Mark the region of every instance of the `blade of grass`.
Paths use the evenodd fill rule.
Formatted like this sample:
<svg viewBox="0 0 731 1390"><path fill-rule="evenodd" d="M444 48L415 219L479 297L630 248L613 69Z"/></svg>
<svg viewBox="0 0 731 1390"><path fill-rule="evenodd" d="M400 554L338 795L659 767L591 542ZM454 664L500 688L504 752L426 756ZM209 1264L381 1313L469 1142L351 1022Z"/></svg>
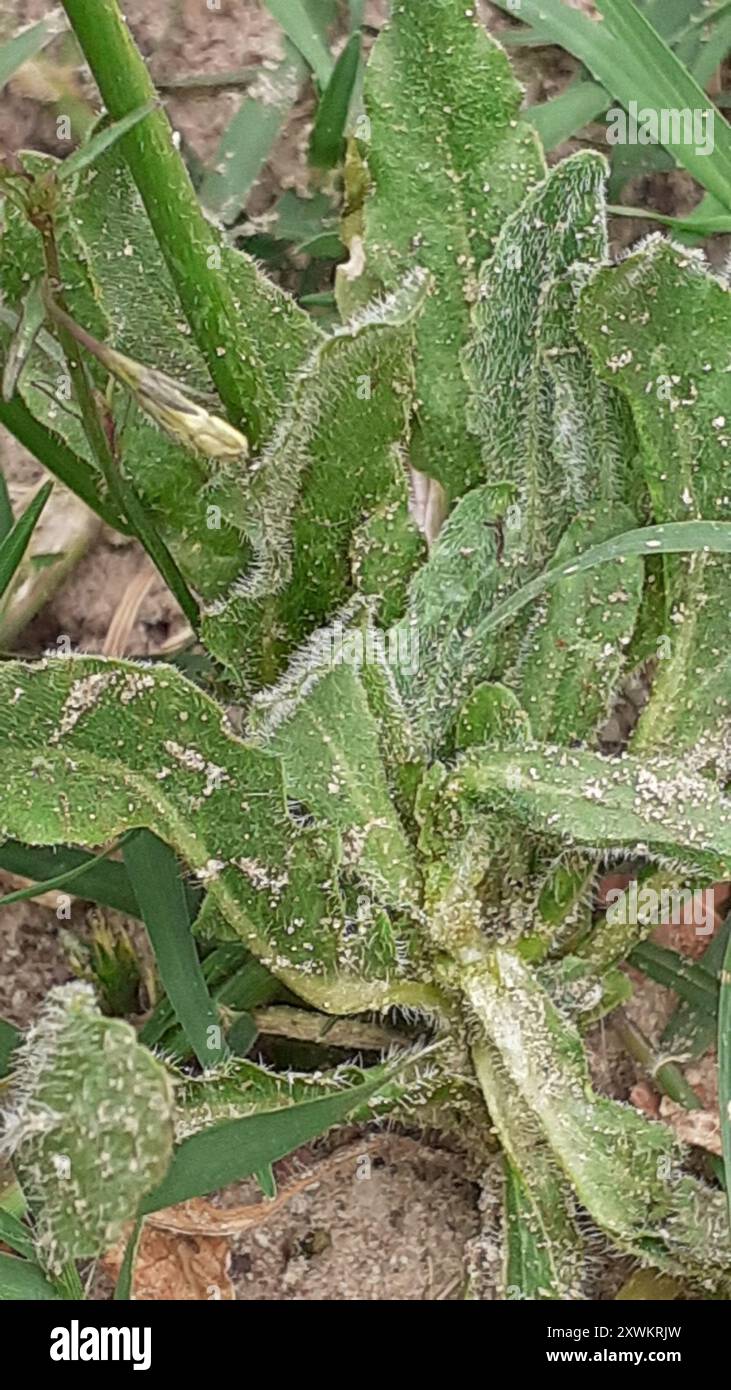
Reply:
<svg viewBox="0 0 731 1390"><path fill-rule="evenodd" d="M30 288L25 296L15 331L10 342L2 379L2 398L7 404L14 395L20 374L45 319L45 309L41 287L41 280L37 280Z"/></svg>
<svg viewBox="0 0 731 1390"><path fill-rule="evenodd" d="M59 874L52 878L36 882L25 888L14 891L0 898L0 908L16 902L28 900L65 886L82 878L124 845L134 835L141 832L131 831L104 851L80 864Z"/></svg>
<svg viewBox="0 0 731 1390"><path fill-rule="evenodd" d="M243 1119L219 1124L186 1139L175 1151L171 1165L161 1184L143 1200L141 1211L145 1214L218 1189L252 1174L264 1171L273 1163L342 1121L351 1113L367 1103L393 1071L379 1066L376 1078L344 1090L338 1095L293 1105L281 1110L249 1116Z"/></svg>
<svg viewBox="0 0 731 1390"><path fill-rule="evenodd" d="M228 224L234 221L245 204L249 193L261 171L293 105L306 72L305 62L293 45L285 40L285 57L274 72L262 68L262 76L266 83L266 101L257 99L253 96L245 98L222 138L212 167L206 175L199 190L202 205Z"/></svg>
<svg viewBox="0 0 731 1390"><path fill-rule="evenodd" d="M550 568L498 605L476 628L471 641L475 643L481 642L485 635L508 621L535 599L538 595L564 578L593 568L601 564L635 555L706 552L715 553L731 553L731 522L690 521L640 528L624 533L585 552L570 563Z"/></svg>
<svg viewBox="0 0 731 1390"><path fill-rule="evenodd" d="M62 1296L47 1279L39 1265L12 1255L0 1253L0 1301L24 1301L59 1300Z"/></svg>
<svg viewBox="0 0 731 1390"><path fill-rule="evenodd" d="M49 481L43 485L0 545L0 597L4 594L11 582L25 553L36 525L53 488L53 483Z"/></svg>
<svg viewBox="0 0 731 1390"><path fill-rule="evenodd" d="M18 396L9 402L0 401L0 422L48 471L73 492L107 524L124 534L129 534L130 526L119 512L100 492L101 479L99 474L35 419Z"/></svg>
<svg viewBox="0 0 731 1390"><path fill-rule="evenodd" d="M300 52L312 70L321 89L327 86L334 66L327 42L326 24L316 24L301 0L265 0L266 7L274 18L280 25L291 42Z"/></svg>
<svg viewBox="0 0 731 1390"><path fill-rule="evenodd" d="M549 101L530 107L524 114L537 130L545 149L549 152L604 113L610 99L604 88L597 83L587 80L573 84L557 97Z"/></svg>
<svg viewBox="0 0 731 1390"><path fill-rule="evenodd" d="M663 215L643 208L620 205L609 205L608 210L612 215L638 218L657 222L677 232L702 238L716 234L726 234L731 232L731 213L721 213L716 216L708 216L698 215L698 210L685 218Z"/></svg>
<svg viewBox="0 0 731 1390"><path fill-rule="evenodd" d="M83 867L85 871L83 896L85 900L109 907L136 918L142 916L124 865L113 861L103 863L91 853L66 847L55 848L28 846L17 841L9 840L0 845L0 867L14 874L34 880L47 878Z"/></svg>
<svg viewBox="0 0 731 1390"><path fill-rule="evenodd" d="M601 77L626 107L630 101L662 111L673 110L708 111L712 104L699 84L631 0L598 0L598 6L620 45L622 64L612 77L605 73ZM698 154L694 145L671 138L663 143L682 165L731 212L731 129L717 110L713 113L713 147L707 155Z"/></svg>
<svg viewBox="0 0 731 1390"><path fill-rule="evenodd" d="M717 1045L719 1104L725 1183L729 1206L729 1219L731 1224L731 934L727 941L720 977L720 984L718 1022L718 1041Z"/></svg>
<svg viewBox="0 0 731 1390"><path fill-rule="evenodd" d="M72 178L90 165L138 123L158 107L157 99L151 99L125 116L100 130L88 141L62 162L57 171L57 178L62 182Z"/></svg>
<svg viewBox="0 0 731 1390"><path fill-rule="evenodd" d="M606 22L598 23L559 0L522 0L520 17L580 60L599 84L627 109L633 101L637 107L656 111L709 110L712 106L703 89L631 0L597 0ZM731 129L718 111L714 113L714 149L707 155L697 155L694 146L670 139L667 147L680 163L731 212ZM509 0L495 0L501 9L514 14Z"/></svg>
<svg viewBox="0 0 731 1390"><path fill-rule="evenodd" d="M6 482L3 474L0 471L0 542L1 544L12 529L14 522L13 512Z"/></svg>
<svg viewBox="0 0 731 1390"><path fill-rule="evenodd" d="M155 954L162 982L177 1017L199 1062L204 1069L220 1063L227 1055L217 1011L210 996L193 937L184 887L176 857L166 844L149 831L142 831L124 845L123 856Z"/></svg>
<svg viewBox="0 0 731 1390"><path fill-rule="evenodd" d="M34 1260L35 1254L33 1243L29 1229L14 1215L0 1208L0 1240L10 1247L13 1251L27 1259Z"/></svg>
<svg viewBox="0 0 731 1390"><path fill-rule="evenodd" d="M136 1222L127 1243L122 1263L113 1294L113 1301L130 1301L132 1297L132 1289L134 1265L142 1233L144 1222L144 1218L139 1218Z"/></svg>
<svg viewBox="0 0 731 1390"><path fill-rule="evenodd" d="M10 1057L20 1041L20 1031L4 1019L0 1017L0 1078L6 1075L9 1069Z"/></svg>
<svg viewBox="0 0 731 1390"><path fill-rule="evenodd" d="M630 962L655 981L672 990L702 1013L711 1019L716 1020L718 1008L718 983L713 975L696 962L685 959L676 952L659 946L651 942L644 942L633 950L629 958Z"/></svg>
<svg viewBox="0 0 731 1390"><path fill-rule="evenodd" d="M671 1055L682 1055L692 1060L700 1057L715 1043L717 1028L717 1006L711 1016L704 1006L699 1007L690 1001L681 997L662 1034L661 1044L665 1052ZM731 919L727 919L697 963L714 981L718 989L720 972L731 928Z"/></svg>
<svg viewBox="0 0 731 1390"><path fill-rule="evenodd" d="M59 27L48 20L44 20L19 33L0 46L0 90L19 68L34 57L59 34Z"/></svg>
<svg viewBox="0 0 731 1390"><path fill-rule="evenodd" d="M333 168L339 163L343 148L346 122L361 62L361 36L359 30L354 33L341 53L320 101L309 147L309 160L313 166L323 169Z"/></svg>

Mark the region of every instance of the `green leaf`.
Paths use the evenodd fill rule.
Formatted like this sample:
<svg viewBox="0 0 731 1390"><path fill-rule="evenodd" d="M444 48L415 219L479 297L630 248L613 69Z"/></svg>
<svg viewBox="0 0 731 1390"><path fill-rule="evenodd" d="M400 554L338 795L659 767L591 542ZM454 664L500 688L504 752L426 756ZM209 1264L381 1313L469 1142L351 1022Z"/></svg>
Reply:
<svg viewBox="0 0 731 1390"><path fill-rule="evenodd" d="M21 562L37 523L53 487L52 481L43 485L0 545L0 596L6 592Z"/></svg>
<svg viewBox="0 0 731 1390"><path fill-rule="evenodd" d="M515 954L499 948L463 970L463 985L481 1024L497 1051L528 1112L538 1123L582 1206L619 1246L670 1272L677 1271L727 1295L731 1286L731 1252L724 1218L725 1196L679 1172L680 1153L667 1127L647 1120L630 1107L597 1095L592 1089L580 1039Z"/></svg>
<svg viewBox="0 0 731 1390"><path fill-rule="evenodd" d="M395 630L393 641L405 651L411 649L413 660L398 667L395 674L424 743L431 748L439 747L471 686L491 674L490 650L481 649L478 662L468 668L463 657L470 634L492 606L500 580L499 545L501 522L494 490L487 486L473 489L457 505L439 535L426 564L417 571L410 586L407 614Z"/></svg>
<svg viewBox="0 0 731 1390"><path fill-rule="evenodd" d="M84 144L60 164L58 170L58 178L62 182L72 178L97 161L104 152L110 148L125 134L152 112L158 105L157 100L151 100L117 121L106 125L100 129Z"/></svg>
<svg viewBox="0 0 731 1390"><path fill-rule="evenodd" d="M0 1077L6 1075L8 1070L11 1056L18 1044L21 1036L18 1030L4 1019L0 1018Z"/></svg>
<svg viewBox="0 0 731 1390"><path fill-rule="evenodd" d="M204 1068L220 1064L227 1054L217 1011L211 1001L194 942L183 883L175 856L169 847L147 830L126 840L123 850L124 862L146 925L163 985L177 1017L200 1063Z"/></svg>
<svg viewBox="0 0 731 1390"><path fill-rule="evenodd" d="M727 489L728 453L731 442L731 398L726 368L731 327L731 293L725 284L708 272L702 259L655 237L616 268L599 271L581 299L580 328L592 348L599 371L628 397L640 439L642 462L655 520L677 523L694 517L729 525L731 505ZM665 637L652 697L635 736L633 747L690 747L717 728L720 736L729 708L731 613L728 606L728 566L709 552L682 563L666 562Z"/></svg>
<svg viewBox="0 0 731 1390"><path fill-rule="evenodd" d="M446 802L464 795L490 810L505 808L539 833L557 838L565 835L573 845L602 849L634 851L713 875L717 879L731 877L731 827L728 798L686 760L662 754L640 759L627 755L614 760L576 749L535 747L531 749L481 750L464 755L443 793Z"/></svg>
<svg viewBox="0 0 731 1390"><path fill-rule="evenodd" d="M521 574L548 559L565 527L580 506L593 504L596 461L587 449L582 456L577 450L571 472L555 452L555 402L544 349L559 350L559 343L543 341L541 323L546 287L579 261L593 266L606 258L606 232L603 201L604 161L600 155L586 151L561 162L530 192L516 213L504 220L492 260L484 267L474 310L472 338L464 360L472 392L470 421L481 442L484 472L489 483L513 485L518 532L509 565ZM571 295L562 308L562 350L573 347Z"/></svg>
<svg viewBox="0 0 731 1390"><path fill-rule="evenodd" d="M290 670L279 685L262 693L255 701L249 728L255 739L282 758L288 795L343 836L344 862L388 907L415 908L419 897L418 873L412 852L391 801L379 745L379 728L370 710L358 669L370 660L367 648L368 630L345 614L331 628L321 629L297 655Z"/></svg>
<svg viewBox="0 0 731 1390"><path fill-rule="evenodd" d="M14 521L13 511L6 481L4 475L0 471L0 545L3 542L13 527Z"/></svg>
<svg viewBox="0 0 731 1390"><path fill-rule="evenodd" d="M664 1052L669 1055L687 1055L693 1060L702 1056L716 1042L717 1026L718 980L731 928L731 923L727 920L719 932L715 935L697 963L704 976L710 976L716 991L712 1013L707 1010L707 997L699 998L696 1004L683 997L684 977L679 981L680 987L673 985L681 997L662 1035L661 1044ZM676 963L676 972L684 976L687 963L683 958Z"/></svg>
<svg viewBox="0 0 731 1390"><path fill-rule="evenodd" d="M107 857L118 849L120 845L114 844L97 856L84 856L80 862L51 878L33 883L27 888L19 889L0 897L0 907L19 901L25 901L65 886L83 877L100 866ZM2 859L6 845L0 848L0 859ZM3 867L8 867L7 863L3 863Z"/></svg>
<svg viewBox="0 0 731 1390"><path fill-rule="evenodd" d="M0 46L0 90L21 66L32 59L57 36L59 30L57 24L48 19L25 29Z"/></svg>
<svg viewBox="0 0 731 1390"><path fill-rule="evenodd" d="M2 398L5 403L10 402L15 393L18 379L32 346L45 318L45 308L42 292L42 282L38 280L33 283L25 296L16 329L11 340L2 377Z"/></svg>
<svg viewBox="0 0 731 1390"><path fill-rule="evenodd" d="M585 552L569 565L551 567L493 608L490 614L482 620L473 640L476 647L483 643L486 637L511 619L546 589L564 579L606 563L631 557L674 554L731 554L731 523L714 521L686 521L640 528L624 533Z"/></svg>
<svg viewBox="0 0 731 1390"><path fill-rule="evenodd" d="M389 570L388 603L394 605L400 579L402 597L419 547L411 542L415 529L408 516L408 492L401 448L407 437L408 411L413 398L412 357L414 323L424 304L426 288L423 276L411 276L396 294L364 311L319 345L299 377L295 391L271 442L244 480L211 494L226 516L233 517L251 546L254 560L232 589L232 596L211 606L203 627L206 644L242 685L257 689L274 682L297 647L351 598L358 585L365 589L370 581L380 592L378 556ZM382 507L390 510L399 544L388 525L371 532L367 545L370 563L365 566L361 541L364 518Z"/></svg>
<svg viewBox="0 0 731 1390"><path fill-rule="evenodd" d="M0 1301L24 1301L59 1300L62 1296L46 1278L41 1268L33 1262L0 1252Z"/></svg>
<svg viewBox="0 0 731 1390"><path fill-rule="evenodd" d="M351 37L339 57L327 86L321 97L310 141L309 154L310 163L318 168L327 169L335 167L339 162L342 154L345 130L350 104L361 62L361 36L357 31Z"/></svg>
<svg viewBox="0 0 731 1390"><path fill-rule="evenodd" d="M176 1150L168 1173L159 1186L143 1200L141 1212L148 1213L215 1190L265 1169L274 1162L338 1124L373 1098L389 1077L388 1068L378 1067L365 1083L344 1088L338 1094L214 1125L184 1140Z"/></svg>
<svg viewBox="0 0 731 1390"><path fill-rule="evenodd" d="M638 106L653 108L659 113L670 111L698 111L711 112L712 147L705 153L699 152L694 143L681 138L673 138L672 123L668 123L670 138L663 142L680 163L731 212L731 129L718 110L714 108L702 88L631 0L598 0L598 6L605 18L605 25L592 27L606 29L608 42L620 60L613 73L605 66L602 52L600 80L611 89L625 106L633 100Z"/></svg>
<svg viewBox="0 0 731 1390"><path fill-rule="evenodd" d="M0 1208L0 1240L10 1247L13 1251L27 1259L34 1260L34 1244L29 1228L14 1215Z"/></svg>
<svg viewBox="0 0 731 1390"><path fill-rule="evenodd" d="M398 965L386 975L380 965L378 928L353 938L338 883L337 847L327 834L298 826L287 811L282 768L277 758L239 741L230 729L220 706L172 669L90 658L67 658L27 666L12 661L0 666L0 742L8 790L0 833L34 843L70 843L96 847L128 829L146 827L170 845L208 892L207 905L224 919L228 930L303 998L329 1011L357 1011L391 1001L423 998L423 986ZM231 825L242 829L232 845Z"/></svg>
<svg viewBox="0 0 731 1390"><path fill-rule="evenodd" d="M17 396L10 402L0 401L0 422L47 470L72 491L108 524L125 533L129 532L128 525L102 495L100 478L84 459L77 456L35 417Z"/></svg>
<svg viewBox="0 0 731 1390"><path fill-rule="evenodd" d="M586 125L594 121L606 111L609 99L606 90L591 80L573 82L558 96L549 101L527 108L526 117L536 129L545 149L549 152L570 138Z"/></svg>
<svg viewBox="0 0 731 1390"><path fill-rule="evenodd" d="M726 1191L729 1207L729 1220L731 1224L731 944L727 941L721 972L718 1015L718 1083L722 1146Z"/></svg>
<svg viewBox="0 0 731 1390"><path fill-rule="evenodd" d="M314 20L307 4L302 0L265 0L266 7L281 26L289 38L309 64L321 88L326 88L332 72L334 64L328 48L326 31L327 19L323 22Z"/></svg>
<svg viewBox="0 0 731 1390"><path fill-rule="evenodd" d="M125 1221L130 1219L140 1198L163 1178L172 1150L172 1093L166 1070L137 1042L134 1030L123 1021L101 1018L89 986L76 984L54 988L47 996L37 1023L29 1029L16 1055L3 1143L36 1218L36 1250L49 1270L59 1273L67 1262L104 1253L118 1236Z"/></svg>
<svg viewBox="0 0 731 1390"><path fill-rule="evenodd" d="M390 24L383 30L371 54L365 81L365 106L370 126L365 152L370 183L363 224L357 229L365 247L365 285L377 280L391 288L415 262L429 270L434 283L417 330L418 425L410 455L415 468L441 481L453 501L482 478L479 451L466 426L467 389L454 359L469 335L469 306L477 273L508 215L518 206L527 188L543 174L543 160L532 128L517 120L521 94L503 50L484 30L469 8L446 0L407 0L394 8ZM338 278L350 296L357 287L347 267Z"/></svg>
<svg viewBox="0 0 731 1390"><path fill-rule="evenodd" d="M285 41L285 57L274 71L261 67L258 79L253 79L239 109L222 136L213 163L198 189L202 205L226 224L234 222L246 203L250 191L265 163L297 97L306 72L305 62L293 46Z"/></svg>
<svg viewBox="0 0 731 1390"><path fill-rule="evenodd" d="M574 1222L574 1205L570 1187L557 1166L539 1126L526 1111L519 1091L515 1088L496 1049L483 1039L473 1049L474 1067L489 1109L490 1120L497 1130L505 1156L505 1187L503 1297L510 1299L552 1299L575 1300L582 1295L583 1272L582 1244Z"/></svg>
<svg viewBox="0 0 731 1390"><path fill-rule="evenodd" d="M583 572L553 588L529 630L519 671L520 702L526 712L535 738L570 745L588 737L608 711L625 663L625 651L631 639L640 608L644 571L642 560L636 557ZM620 533L634 519L627 509L611 503L600 512L575 519L564 534L554 556L555 562L568 561L588 545Z"/></svg>

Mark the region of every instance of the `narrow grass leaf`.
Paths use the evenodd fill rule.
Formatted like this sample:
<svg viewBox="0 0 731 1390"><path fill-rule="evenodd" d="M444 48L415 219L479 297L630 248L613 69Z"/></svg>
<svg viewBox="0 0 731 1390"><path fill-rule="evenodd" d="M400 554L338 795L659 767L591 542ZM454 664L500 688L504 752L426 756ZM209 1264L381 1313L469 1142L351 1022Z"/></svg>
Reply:
<svg viewBox="0 0 731 1390"><path fill-rule="evenodd" d="M525 114L537 130L545 149L549 152L571 137L589 123L599 118L606 110L610 99L605 89L597 83L587 80L572 84L556 98L529 108Z"/></svg>
<svg viewBox="0 0 731 1390"><path fill-rule="evenodd" d="M327 43L326 24L316 24L313 20L302 0L265 0L266 7L282 28L290 40L303 56L312 70L321 89L325 89L329 81L334 65Z"/></svg>
<svg viewBox="0 0 731 1390"><path fill-rule="evenodd" d="M550 568L495 607L476 629L473 642L480 642L485 635L501 626L524 608L546 589L551 587L562 579L611 561L639 555L698 553L731 553L731 522L688 521L640 528L625 533L586 551L569 564Z"/></svg>
<svg viewBox="0 0 731 1390"><path fill-rule="evenodd" d="M729 1216L731 1221L731 936L726 945L720 980L717 1053L718 1057L718 1083L722 1146L726 1189L729 1205Z"/></svg>
<svg viewBox="0 0 731 1390"><path fill-rule="evenodd" d="M34 1246L29 1229L15 1215L0 1208L0 1240L16 1253L28 1259L34 1260Z"/></svg>
<svg viewBox="0 0 731 1390"><path fill-rule="evenodd" d="M258 178L297 96L306 72L306 65L294 45L285 42L285 57L275 71L261 69L261 80L267 99L258 99L253 94L246 97L224 133L211 168L206 175L198 192L203 206L229 224L235 220L244 206L253 185Z"/></svg>
<svg viewBox="0 0 731 1390"><path fill-rule="evenodd" d="M160 1185L143 1200L141 1212L146 1214L191 1198L203 1195L266 1169L290 1152L327 1131L365 1103L378 1091L388 1076L387 1068L377 1068L375 1078L333 1096L218 1125L198 1133L185 1140L175 1152L168 1172Z"/></svg>
<svg viewBox="0 0 731 1390"><path fill-rule="evenodd" d="M0 868L17 875L34 880L50 880L80 869L84 870L83 892L78 894L86 900L109 907L137 918L142 916L124 864L103 860L98 856L85 851L64 847L29 846L11 839L0 844Z"/></svg>
<svg viewBox="0 0 731 1390"><path fill-rule="evenodd" d="M15 393L19 377L44 321L46 312L42 294L42 280L35 280L25 296L17 325L10 342L2 379L2 398L6 403L10 401Z"/></svg>
<svg viewBox="0 0 731 1390"><path fill-rule="evenodd" d="M0 90L23 64L34 58L58 33L57 25L45 20L24 30L0 46Z"/></svg>
<svg viewBox="0 0 731 1390"><path fill-rule="evenodd" d="M22 560L34 530L52 490L53 482L47 482L42 487L0 545L0 597L7 590Z"/></svg>
<svg viewBox="0 0 731 1390"><path fill-rule="evenodd" d="M645 942L636 947L629 958L631 964L640 969L649 977L667 988L671 989L700 1012L714 1020L718 1012L718 982L710 972L698 964L685 959L676 952L661 947L651 942Z"/></svg>
<svg viewBox="0 0 731 1390"><path fill-rule="evenodd" d="M361 36L358 30L351 37L338 59L329 82L320 100L309 148L309 158L312 165L324 169L333 168L339 163L343 149L346 124L351 101L361 62Z"/></svg>
<svg viewBox="0 0 731 1390"><path fill-rule="evenodd" d="M192 933L184 887L176 857L166 844L149 831L143 831L126 843L123 851L125 864L131 879L154 950L162 981L178 1019L201 1065L208 1068L222 1061L227 1054L217 1012L209 994Z"/></svg>
<svg viewBox="0 0 731 1390"><path fill-rule="evenodd" d="M13 510L4 476L0 471L0 545L12 529L14 522Z"/></svg>
<svg viewBox="0 0 731 1390"><path fill-rule="evenodd" d="M60 181L67 181L96 161L100 156L130 130L151 113L158 105L158 101L150 100L117 121L99 130L87 142L61 163L58 169L58 177Z"/></svg>
<svg viewBox="0 0 731 1390"><path fill-rule="evenodd" d="M20 1033L13 1025L0 1017L0 1078L6 1075L9 1069L11 1055L20 1041Z"/></svg>
<svg viewBox="0 0 731 1390"><path fill-rule="evenodd" d="M36 882L25 888L14 891L0 898L0 908L13 903L32 899L50 891L54 891L80 879L104 861L128 839L138 832L133 832L98 855L91 856L82 863L59 874L52 878Z"/></svg>
<svg viewBox="0 0 731 1390"><path fill-rule="evenodd" d="M132 1297L132 1285L135 1259L137 1254L144 1224L143 1219L139 1218L136 1222L127 1243L120 1271L115 1286L113 1296L113 1301L130 1301Z"/></svg>
<svg viewBox="0 0 731 1390"><path fill-rule="evenodd" d="M0 399L0 422L48 471L73 492L105 522L124 534L129 534L129 524L103 495L101 477L92 467L35 418L18 396L8 403Z"/></svg>

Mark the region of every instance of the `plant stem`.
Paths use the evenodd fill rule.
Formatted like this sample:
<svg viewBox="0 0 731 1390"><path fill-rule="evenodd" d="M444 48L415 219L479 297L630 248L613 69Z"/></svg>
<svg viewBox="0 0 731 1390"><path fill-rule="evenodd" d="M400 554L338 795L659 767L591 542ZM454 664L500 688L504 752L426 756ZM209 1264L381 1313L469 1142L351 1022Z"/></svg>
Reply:
<svg viewBox="0 0 731 1390"><path fill-rule="evenodd" d="M184 163L173 142L173 132L165 112L159 108L126 134L120 143L196 341L207 362L212 377L230 419L257 443L261 436L261 421L257 405L259 388L252 344L247 344L231 290L219 265L220 236L203 214ZM126 26L115 0L63 0L64 8L93 73L111 118L119 120L157 95L142 58Z"/></svg>
<svg viewBox="0 0 731 1390"><path fill-rule="evenodd" d="M612 1016L612 1025L629 1054L656 1082L659 1087L671 1100L690 1110L702 1108L702 1103L692 1086L688 1082L680 1068L673 1061L664 1061L656 1056L649 1041L623 1011L619 1010Z"/></svg>

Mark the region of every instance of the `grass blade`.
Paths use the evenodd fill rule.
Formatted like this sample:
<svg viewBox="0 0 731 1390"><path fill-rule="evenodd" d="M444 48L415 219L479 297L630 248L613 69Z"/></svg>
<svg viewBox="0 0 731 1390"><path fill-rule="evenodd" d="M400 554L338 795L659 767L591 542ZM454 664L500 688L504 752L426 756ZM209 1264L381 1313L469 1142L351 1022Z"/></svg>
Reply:
<svg viewBox="0 0 731 1390"><path fill-rule="evenodd" d="M58 27L46 20L22 31L0 47L0 90L21 66L36 56L59 32Z"/></svg>
<svg viewBox="0 0 731 1390"><path fill-rule="evenodd" d="M125 134L153 111L158 105L157 100L150 100L118 120L98 131L87 142L60 164L57 177L62 181L70 179L94 162Z"/></svg>
<svg viewBox="0 0 731 1390"><path fill-rule="evenodd" d="M20 1041L21 1036L19 1030L4 1019L0 1017L0 1077L6 1075L9 1069L10 1060L12 1053Z"/></svg>
<svg viewBox="0 0 731 1390"><path fill-rule="evenodd" d="M105 522L123 534L129 534L129 526L119 513L100 493L101 478L85 461L81 459L59 439L37 421L21 400L16 396L11 402L0 401L0 422L48 471L73 492Z"/></svg>
<svg viewBox="0 0 731 1390"><path fill-rule="evenodd" d="M728 234L731 230L731 213L698 215L698 209L686 218L664 215L642 208L619 205L610 205L607 211L616 216L634 217L656 222L665 226L680 234L695 236L700 238L718 234Z"/></svg>
<svg viewBox="0 0 731 1390"><path fill-rule="evenodd" d="M134 1265L142 1233L144 1223L143 1218L138 1218L126 1245L125 1252L113 1295L113 1301L130 1301L132 1297L132 1288Z"/></svg>
<svg viewBox="0 0 731 1390"><path fill-rule="evenodd" d="M729 1217L731 1222L731 935L726 945L720 979L717 1052L718 1058L718 1078L719 1100L722 1146L726 1189L729 1205Z"/></svg>
<svg viewBox="0 0 731 1390"><path fill-rule="evenodd" d="M85 867L83 898L137 918L141 918L141 911L124 865L114 861L100 861L99 857L89 852L63 847L56 848L29 846L14 840L6 840L0 847L0 868L14 874L34 880L49 879Z"/></svg>
<svg viewBox="0 0 731 1390"><path fill-rule="evenodd" d="M481 642L486 634L501 626L523 609L545 590L561 580L610 561L638 555L675 554L700 552L731 553L731 522L688 521L640 528L626 532L586 551L569 564L550 568L495 607L476 629L472 641Z"/></svg>
<svg viewBox="0 0 731 1390"><path fill-rule="evenodd" d="M37 280L30 288L24 299L18 322L10 343L2 379L2 399L8 403L15 394L17 382L45 318L45 306L43 301L41 280Z"/></svg>
<svg viewBox="0 0 731 1390"><path fill-rule="evenodd" d="M345 129L352 97L361 62L361 36L358 30L351 37L338 59L329 82L321 98L311 138L309 152L310 163L316 167L326 169L335 167L339 162L342 154Z"/></svg>
<svg viewBox="0 0 731 1390"><path fill-rule="evenodd" d="M245 204L249 193L258 176L291 109L306 72L305 62L293 45L285 40L285 58L274 72L264 70L267 93L266 102L252 96L245 98L222 138L212 167L204 179L198 194L204 207L228 224L234 221Z"/></svg>
<svg viewBox="0 0 731 1390"><path fill-rule="evenodd" d="M14 1215L0 1208L0 1240L10 1247L13 1251L27 1259L33 1260L35 1256L34 1245L28 1228Z"/></svg>
<svg viewBox="0 0 731 1390"><path fill-rule="evenodd" d="M16 1256L0 1253L0 1301L24 1301L59 1300L61 1295L46 1278L39 1266L31 1261L22 1259Z"/></svg>
<svg viewBox="0 0 731 1390"><path fill-rule="evenodd" d="M124 845L123 855L155 954L162 981L176 1015L201 1066L208 1068L222 1061L227 1054L217 1011L210 997L193 936L184 886L176 857L166 844L149 831L142 831Z"/></svg>
<svg viewBox="0 0 731 1390"><path fill-rule="evenodd" d="M0 898L0 908L16 902L28 900L65 886L83 877L124 844L126 840L138 832L133 831L121 840L113 844L106 850L95 856L91 856L84 862L59 874L52 878L36 882L25 888L14 891Z"/></svg>
<svg viewBox="0 0 731 1390"><path fill-rule="evenodd" d="M671 989L708 1018L715 1020L718 1009L718 982L710 972L698 964L682 957L676 952L659 946L651 942L644 942L633 950L629 958L631 964L642 970L649 977L667 988Z"/></svg>
<svg viewBox="0 0 731 1390"><path fill-rule="evenodd" d="M731 927L731 919L727 919L697 963L713 979L716 986L716 1005L711 1016L704 1007L698 1007L682 996L662 1034L661 1043L663 1050L669 1055L682 1055L692 1060L699 1058L711 1047L715 1045L717 1029L717 1003L720 972Z"/></svg>
<svg viewBox="0 0 731 1390"><path fill-rule="evenodd" d="M574 83L556 98L529 108L525 114L537 130L545 149L550 151L604 113L610 100L604 88L598 84L588 80Z"/></svg>
<svg viewBox="0 0 731 1390"><path fill-rule="evenodd" d="M12 529L14 522L13 512L6 482L3 474L0 471L0 545Z"/></svg>
<svg viewBox="0 0 731 1390"><path fill-rule="evenodd" d="M11 582L22 560L34 530L52 490L53 483L49 481L44 484L0 545L0 597L4 594Z"/></svg>
<svg viewBox="0 0 731 1390"><path fill-rule="evenodd" d="M341 1122L354 1110L366 1103L383 1084L389 1073L386 1068L378 1067L375 1079L343 1090L340 1094L290 1106L284 1109L223 1123L197 1133L184 1141L175 1152L170 1168L162 1183L144 1199L141 1210L145 1214L218 1189L252 1174L265 1171L272 1163Z"/></svg>
<svg viewBox="0 0 731 1390"><path fill-rule="evenodd" d="M321 89L325 89L330 79L334 65L326 40L325 26L317 27L301 0L265 0L266 7L282 28L289 39L302 55L312 70Z"/></svg>

